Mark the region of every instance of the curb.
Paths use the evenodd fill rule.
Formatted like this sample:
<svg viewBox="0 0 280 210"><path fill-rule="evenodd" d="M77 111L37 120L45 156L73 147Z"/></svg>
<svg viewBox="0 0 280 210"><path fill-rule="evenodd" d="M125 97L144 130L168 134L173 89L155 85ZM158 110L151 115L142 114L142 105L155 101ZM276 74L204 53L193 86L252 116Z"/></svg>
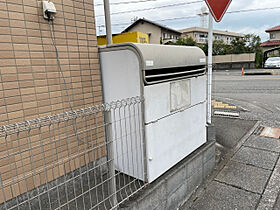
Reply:
<svg viewBox="0 0 280 210"><path fill-rule="evenodd" d="M271 70L267 70L269 71L263 71L257 72L259 71L248 72L244 72L244 75L280 75L280 71L276 70L278 71Z"/></svg>
<svg viewBox="0 0 280 210"><path fill-rule="evenodd" d="M271 70L271 74L274 75L280 75L280 71L277 71Z"/></svg>
<svg viewBox="0 0 280 210"><path fill-rule="evenodd" d="M273 73L271 72L245 72L244 75L273 75Z"/></svg>

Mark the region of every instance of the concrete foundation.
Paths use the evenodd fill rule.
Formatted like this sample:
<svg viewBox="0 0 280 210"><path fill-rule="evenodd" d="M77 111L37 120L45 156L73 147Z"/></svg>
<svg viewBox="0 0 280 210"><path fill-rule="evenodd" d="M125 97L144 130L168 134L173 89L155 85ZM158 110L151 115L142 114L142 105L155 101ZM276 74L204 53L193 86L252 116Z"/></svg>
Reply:
<svg viewBox="0 0 280 210"><path fill-rule="evenodd" d="M197 188L205 179L212 171L215 166L215 141L208 141L189 156L183 160L163 175L157 180L148 186L143 190L124 204L120 205L120 209L125 210L148 210L172 210L178 208L182 204L188 200L192 194Z"/></svg>

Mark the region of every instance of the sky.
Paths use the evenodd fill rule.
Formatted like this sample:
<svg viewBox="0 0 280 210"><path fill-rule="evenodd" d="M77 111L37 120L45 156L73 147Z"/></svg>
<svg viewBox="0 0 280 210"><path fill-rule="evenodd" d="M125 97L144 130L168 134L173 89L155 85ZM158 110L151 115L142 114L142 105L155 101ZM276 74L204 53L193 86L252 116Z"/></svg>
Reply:
<svg viewBox="0 0 280 210"><path fill-rule="evenodd" d="M112 29L113 33L119 33L129 26L135 18L145 18L174 29L178 30L190 27L201 27L201 18L196 14L200 13L202 7L206 7L206 3L202 0L180 0L176 1L168 0L110 0L110 2ZM232 1L224 17L220 23L214 22L214 29L240 33L247 34L252 34L259 35L264 42L270 38L264 30L280 25L280 0L252 0L248 1L240 0L232 0ZM95 7L96 25L97 35L106 34L104 16L103 0L94 0ZM258 10L256 11L246 12L243 10ZM150 10L138 11L134 10L142 10L144 9L148 9ZM120 13L118 14L111 14L113 13ZM260 9L267 9L265 10L259 10ZM208 22L208 16L206 19Z"/></svg>

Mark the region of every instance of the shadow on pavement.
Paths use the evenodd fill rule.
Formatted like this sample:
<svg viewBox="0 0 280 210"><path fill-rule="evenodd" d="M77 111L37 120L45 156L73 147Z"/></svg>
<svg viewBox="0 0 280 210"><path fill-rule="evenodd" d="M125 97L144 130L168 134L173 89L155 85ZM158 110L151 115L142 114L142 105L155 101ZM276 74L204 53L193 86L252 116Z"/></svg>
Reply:
<svg viewBox="0 0 280 210"><path fill-rule="evenodd" d="M223 158L227 152L236 146L237 144L246 133L255 125L257 121L249 120L245 120L237 118L215 117L213 117L213 122L215 126L216 130L217 153L217 163L218 163L223 160Z"/></svg>

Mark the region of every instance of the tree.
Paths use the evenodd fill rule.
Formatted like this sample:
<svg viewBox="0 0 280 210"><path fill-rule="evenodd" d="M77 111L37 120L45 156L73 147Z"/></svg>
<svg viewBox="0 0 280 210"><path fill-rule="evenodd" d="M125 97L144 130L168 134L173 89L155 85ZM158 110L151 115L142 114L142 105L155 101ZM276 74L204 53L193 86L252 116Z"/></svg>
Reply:
<svg viewBox="0 0 280 210"><path fill-rule="evenodd" d="M221 40L214 40L213 43L213 55L222 55L231 54L231 46L226 44ZM203 50L206 55L208 55L208 43L204 44L197 44L197 46Z"/></svg>
<svg viewBox="0 0 280 210"><path fill-rule="evenodd" d="M213 43L213 55L224 55L232 53L230 52L231 48L230 50L231 47L228 45L223 42L225 41L219 40L214 40Z"/></svg>
<svg viewBox="0 0 280 210"><path fill-rule="evenodd" d="M230 50L232 54L238 54L247 53L248 51L248 47L246 45L246 40L238 37L234 39L231 43L231 50Z"/></svg>
<svg viewBox="0 0 280 210"><path fill-rule="evenodd" d="M252 53L256 53L256 66L257 68L262 66L263 58L263 50L261 46L261 39L260 37L253 34L249 34L245 36L247 43L248 52Z"/></svg>
<svg viewBox="0 0 280 210"><path fill-rule="evenodd" d="M203 50L206 56L208 56L208 43L204 44L197 44L197 46Z"/></svg>
<svg viewBox="0 0 280 210"><path fill-rule="evenodd" d="M192 46L196 46L196 41L191 37L184 38L180 37L175 43L169 43L169 44L173 45L177 45Z"/></svg>

